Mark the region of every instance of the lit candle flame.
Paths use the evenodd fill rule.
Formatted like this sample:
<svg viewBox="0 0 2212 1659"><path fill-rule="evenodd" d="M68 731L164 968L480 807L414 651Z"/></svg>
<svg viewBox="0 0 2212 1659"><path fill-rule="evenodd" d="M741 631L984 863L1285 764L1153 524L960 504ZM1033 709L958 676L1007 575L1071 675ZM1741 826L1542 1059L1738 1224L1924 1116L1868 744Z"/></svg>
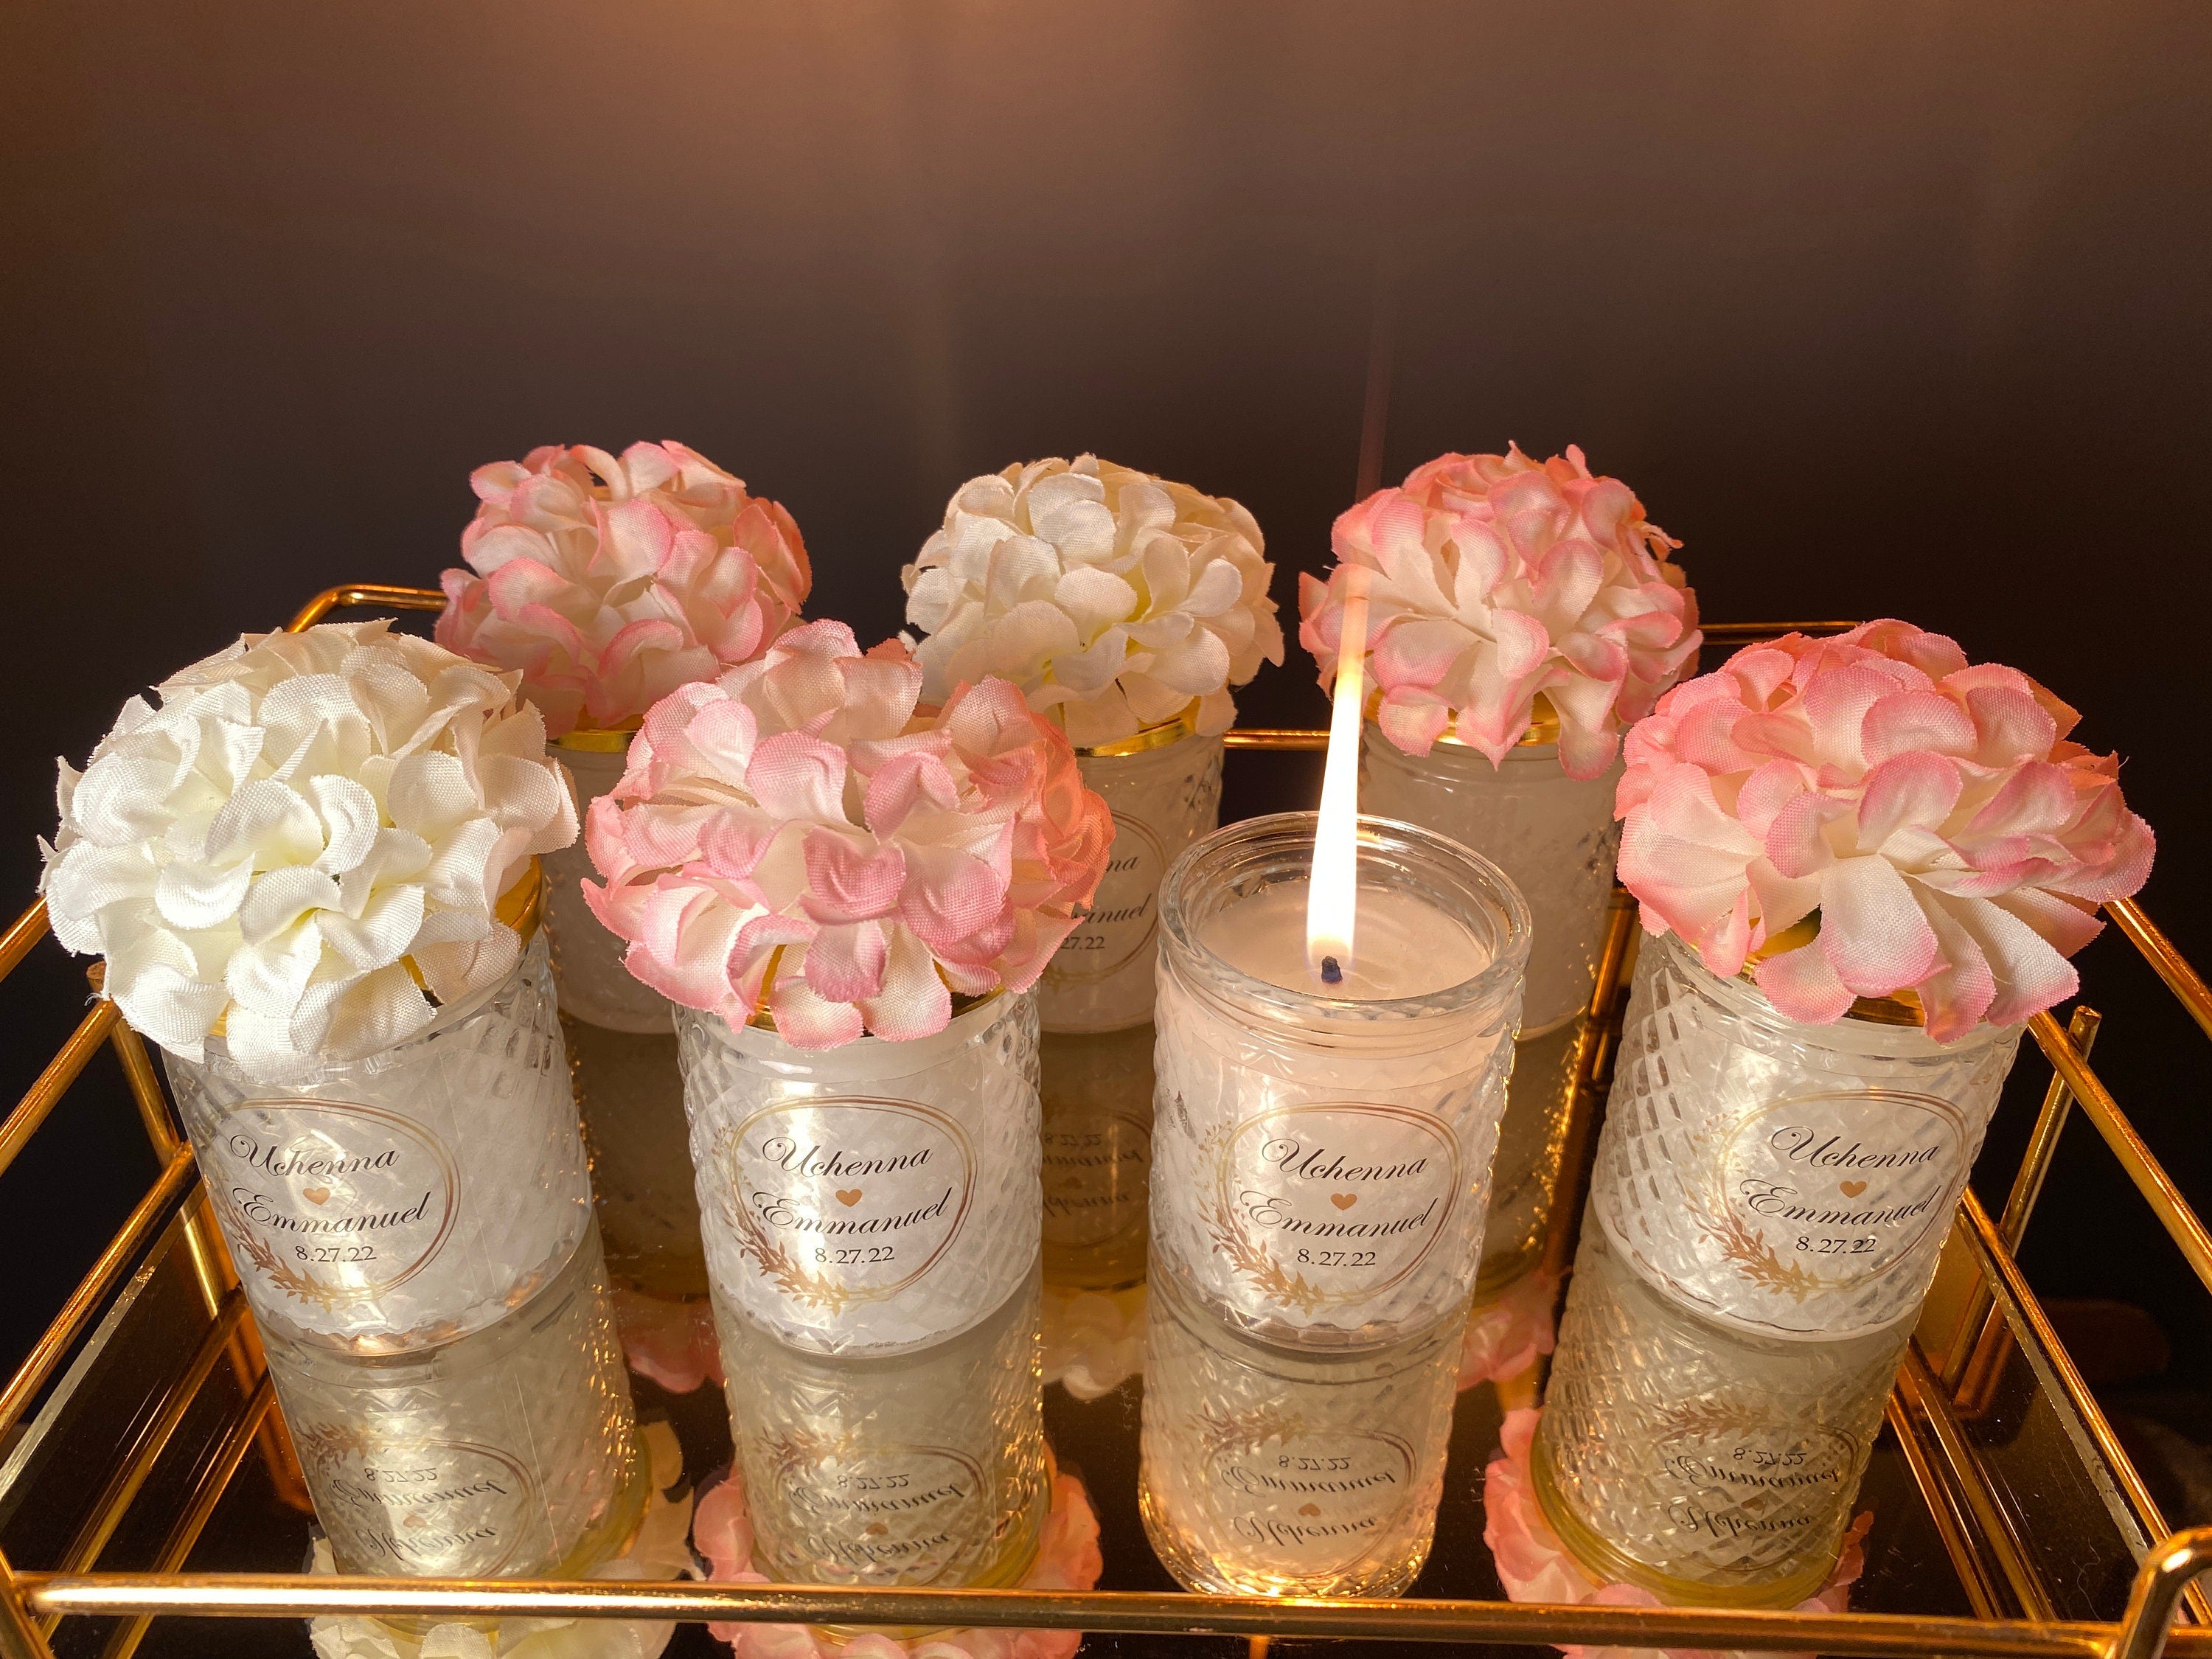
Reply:
<svg viewBox="0 0 2212 1659"><path fill-rule="evenodd" d="M1307 917L1307 951L1310 968L1326 987L1340 986L1353 966L1357 902L1358 761L1364 693L1364 661L1368 617L1370 572L1363 566L1345 567L1345 590L1329 735L1310 885Z"/></svg>

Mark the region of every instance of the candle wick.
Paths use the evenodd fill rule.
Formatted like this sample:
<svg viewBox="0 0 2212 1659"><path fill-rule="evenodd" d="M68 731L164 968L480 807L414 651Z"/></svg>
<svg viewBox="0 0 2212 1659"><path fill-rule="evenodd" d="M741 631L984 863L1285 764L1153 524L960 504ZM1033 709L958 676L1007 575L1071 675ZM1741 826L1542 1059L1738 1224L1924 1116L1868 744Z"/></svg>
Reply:
<svg viewBox="0 0 2212 1659"><path fill-rule="evenodd" d="M1344 978L1342 968L1337 958L1332 955L1324 955L1321 966L1321 977L1325 983L1334 985L1340 983Z"/></svg>

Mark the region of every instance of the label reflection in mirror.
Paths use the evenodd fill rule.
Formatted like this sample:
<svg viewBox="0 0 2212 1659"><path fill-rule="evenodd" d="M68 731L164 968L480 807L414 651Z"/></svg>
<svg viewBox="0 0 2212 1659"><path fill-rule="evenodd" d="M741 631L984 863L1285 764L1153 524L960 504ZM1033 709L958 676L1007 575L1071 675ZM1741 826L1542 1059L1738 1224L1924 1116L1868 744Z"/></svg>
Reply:
<svg viewBox="0 0 2212 1659"><path fill-rule="evenodd" d="M1177 1580L1192 1591L1234 1594L1395 1596L1412 1583L1429 1553L1444 1470L1464 1320L1463 1311L1389 1347L1339 1356L1268 1348L1239 1335L1199 1309L1169 1277L1153 1275L1147 1332L1139 1503L1153 1550Z"/></svg>
<svg viewBox="0 0 2212 1659"><path fill-rule="evenodd" d="M1861 1478L1881 1426L1885 1401L1914 1322L1909 1315L1882 1331L1823 1341L1757 1337L1694 1314L1642 1280L1595 1213L1586 1217L1531 1462L1532 1484L1553 1531L1594 1577L1643 1585L1669 1602L1792 1606L1818 1588L1833 1568Z"/></svg>
<svg viewBox="0 0 2212 1659"><path fill-rule="evenodd" d="M879 1358L840 1358L790 1348L716 1297L735 1446L750 1509L758 1569L785 1582L883 1586L1002 1587L1017 1583L1035 1557L1050 1504L1050 1480L1042 1425L1040 1365L1040 1276L1034 1268L1004 1306L965 1333L925 1350Z"/></svg>
<svg viewBox="0 0 2212 1659"><path fill-rule="evenodd" d="M1042 1041L1043 1241L1046 1278L1055 1286L1103 1290L1123 1289L1144 1279L1148 1238L1148 1193L1152 1158L1154 1027L1149 1022L1121 1031L1087 1035L1045 1033Z"/></svg>
<svg viewBox="0 0 2212 1659"><path fill-rule="evenodd" d="M341 1571L359 1574L480 1577L576 1576L624 1548L643 1511L649 1475L635 1445L631 1398L614 1332L600 1249L594 1231L544 1291L499 1323L434 1349L367 1357L263 1332L270 1372L316 1510Z"/></svg>

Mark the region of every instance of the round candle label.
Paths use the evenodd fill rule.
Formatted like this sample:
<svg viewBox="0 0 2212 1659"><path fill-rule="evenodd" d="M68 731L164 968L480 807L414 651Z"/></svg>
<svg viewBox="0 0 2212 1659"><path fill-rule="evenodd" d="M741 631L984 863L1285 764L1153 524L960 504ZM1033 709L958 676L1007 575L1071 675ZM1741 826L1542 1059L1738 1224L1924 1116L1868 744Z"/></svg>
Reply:
<svg viewBox="0 0 2212 1659"><path fill-rule="evenodd" d="M1301 1433L1293 1426L1279 1438L1219 1447L1211 1454L1206 1470L1212 1506L1242 1547L1239 1565L1304 1576L1346 1570L1367 1555L1412 1498L1414 1458L1410 1443L1391 1434L1323 1431ZM1204 1436L1217 1441L1225 1425L1209 1420Z"/></svg>
<svg viewBox="0 0 2212 1659"><path fill-rule="evenodd" d="M425 1125L387 1109L350 1102L308 1099L249 1099L228 1113L200 1150L206 1181L241 1273L294 1301L328 1310L380 1295L413 1277L441 1253L458 1212L455 1160Z"/></svg>
<svg viewBox="0 0 2212 1659"><path fill-rule="evenodd" d="M1114 814L1115 833L1105 869L1086 915L1060 945L1043 975L1048 988L1097 983L1138 961L1152 946L1157 933L1158 891L1168 860L1162 836L1148 823L1118 808Z"/></svg>
<svg viewBox="0 0 2212 1659"><path fill-rule="evenodd" d="M1941 1232L1966 1177L1966 1127L1955 1107L1935 1097L1878 1090L1814 1093L1777 1102L1749 1115L1730 1134L1719 1164L1719 1203L1703 1226L1731 1266L1771 1288L1800 1299L1816 1291L1847 1289L1887 1273Z"/></svg>
<svg viewBox="0 0 2212 1659"><path fill-rule="evenodd" d="M782 1499L761 1505L760 1521L769 1532L779 1508L790 1516L798 1531L793 1539L769 1540L786 1565L811 1571L831 1568L838 1577L926 1585L957 1574L963 1580L997 1537L993 1518L996 1505L980 1464L960 1451L937 1446L891 1444L862 1450L804 1434L772 1439L765 1448Z"/></svg>
<svg viewBox="0 0 2212 1659"><path fill-rule="evenodd" d="M1861 1449L1852 1437L1834 1428L1776 1419L1764 1410L1729 1401L1699 1400L1683 1402L1660 1414L1654 1443L1660 1474L1650 1489L1663 1505L1669 1524L1688 1534L1733 1544L1772 1539L1784 1540L1834 1523L1839 1493L1862 1465Z"/></svg>
<svg viewBox="0 0 2212 1659"><path fill-rule="evenodd" d="M834 1310L891 1297L926 1275L943 1256L962 1230L973 1194L974 1163L965 1130L935 1107L910 1101L853 1096L788 1102L754 1113L720 1143L725 1212L748 1264L784 1297L805 1305Z"/></svg>
<svg viewBox="0 0 2212 1659"><path fill-rule="evenodd" d="M1301 1312L1363 1300L1386 1291L1413 1272L1434 1247L1463 1194L1458 1144L1448 1127L1430 1114L1400 1106L1347 1102L1282 1107L1211 1133L1200 1151L1211 1171L1200 1214L1215 1250L1240 1278L1267 1300Z"/></svg>
<svg viewBox="0 0 2212 1659"><path fill-rule="evenodd" d="M350 1565L371 1571L384 1568L407 1574L497 1575L516 1558L532 1520L544 1508L535 1483L518 1457L497 1448L469 1442L433 1438L382 1440L355 1423L329 1422L295 1427L293 1432L321 1516Z"/></svg>
<svg viewBox="0 0 2212 1659"><path fill-rule="evenodd" d="M1103 1244L1145 1224L1152 1155L1150 1122L1131 1112L1109 1111L1047 1120L1042 1134L1042 1237L1047 1244L1061 1249L1082 1249Z"/></svg>

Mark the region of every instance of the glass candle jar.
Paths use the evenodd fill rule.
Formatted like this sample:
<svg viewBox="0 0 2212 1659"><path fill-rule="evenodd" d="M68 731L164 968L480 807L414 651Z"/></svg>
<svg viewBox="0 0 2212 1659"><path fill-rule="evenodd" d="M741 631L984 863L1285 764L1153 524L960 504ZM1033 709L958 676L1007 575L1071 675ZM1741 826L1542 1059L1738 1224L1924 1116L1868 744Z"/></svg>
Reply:
<svg viewBox="0 0 2212 1659"><path fill-rule="evenodd" d="M1638 1273L1686 1304L1748 1331L1832 1337L1885 1328L1917 1308L1929 1285L1949 1222L2015 1054L2021 1028L1981 1028L1947 1048L1916 1025L1851 1016L1828 1025L1807 1025L1783 1017L1748 981L1718 977L1672 934L1644 941L1592 1183L1595 1208L1613 1242Z"/></svg>
<svg viewBox="0 0 2212 1659"><path fill-rule="evenodd" d="M1529 938L1528 910L1503 871L1454 842L1409 825L1360 818L1357 957L1337 995L1305 967L1304 916L1316 817L1301 812L1240 821L1198 842L1176 863L1164 887L1152 1212L1155 1264L1217 1317L1279 1345L1375 1346L1403 1339L1464 1308L1475 1274Z"/></svg>
<svg viewBox="0 0 2212 1659"><path fill-rule="evenodd" d="M1623 1260L1601 1226L1585 1224L1531 1459L1532 1484L1552 1529L1594 1577L1643 1585L1668 1603L1792 1607L1818 1589L1832 1571L1913 1319L1841 1340L1819 1341L1753 1336L1698 1316L1644 1282Z"/></svg>
<svg viewBox="0 0 2212 1659"><path fill-rule="evenodd" d="M202 1062L164 1055L170 1082L239 1276L264 1333L374 1352L402 1352L451 1341L506 1317L569 1261L591 1221L592 1192L542 933L504 982L445 1008L419 1033L368 1059L328 1065L279 1087L258 1084L231 1061L220 1039L209 1040Z"/></svg>
<svg viewBox="0 0 2212 1659"><path fill-rule="evenodd" d="M672 1030L672 1005L665 997L635 979L623 964L628 942L599 924L580 893L583 880L598 878L582 836L569 847L543 856L549 884L546 925L551 936L562 1014L611 1030L665 1036ZM572 781L580 822L593 801L612 789L623 775L631 732L586 730L555 739L552 746Z"/></svg>
<svg viewBox="0 0 2212 1659"><path fill-rule="evenodd" d="M269 1364L285 1421L339 1571L356 1574L488 1577L578 1577L625 1548L644 1510L650 1476L635 1441L632 1407L596 1236L586 1235L567 1267L531 1300L492 1326L436 1348L399 1354L355 1355L264 1332Z"/></svg>
<svg viewBox="0 0 2212 1659"><path fill-rule="evenodd" d="M1035 1558L1051 1500L1039 1370L1039 1280L1030 1270L1002 1305L961 1335L926 1350L889 1358L835 1357L792 1349L717 1296L717 1312L735 1445L753 1522L755 1558L762 1571L788 1583L876 1586L1004 1587L1018 1583Z"/></svg>
<svg viewBox="0 0 2212 1659"><path fill-rule="evenodd" d="M596 876L581 839L573 847L544 856L549 881L547 922L562 1018L592 1169L595 1198L610 1273L617 1283L658 1298L679 1300L705 1296L707 1279L691 1165L672 1003L634 978L623 965L626 942L601 925L581 897L580 883ZM586 729L554 740L583 811L621 780L632 732Z"/></svg>
<svg viewBox="0 0 2212 1659"><path fill-rule="evenodd" d="M1224 750L1222 737L1197 737L1181 718L1105 749L1077 751L1083 782L1107 801L1115 829L1106 869L1085 919L1059 948L1038 983L1040 1018L1046 1032L1103 1032L1139 1025L1152 1018L1158 939L1159 888L1166 869L1184 848L1218 823Z"/></svg>
<svg viewBox="0 0 2212 1659"><path fill-rule="evenodd" d="M1111 1291L1142 1282L1146 1271L1152 1143L1154 1029L1149 1022L1123 1030L1094 1035L1044 1034L1042 1038L1042 1236L1047 1278L1056 1286Z"/></svg>
<svg viewBox="0 0 2212 1659"><path fill-rule="evenodd" d="M1037 1034L1034 997L996 994L959 1013L936 1036L899 1042L866 1037L830 1049L799 1049L763 1026L734 1030L720 1018L679 1009L678 1024L694 1167L709 1273L715 1292L787 1343L823 1352L884 1353L927 1346L959 1333L1004 1304L1038 1254L1040 1212Z"/></svg>
<svg viewBox="0 0 2212 1659"><path fill-rule="evenodd" d="M1401 751L1371 722L1363 728L1360 800L1366 811L1436 830L1477 851L1503 867L1528 904L1533 930L1519 1038L1499 1136L1478 1296L1499 1289L1537 1265L1545 1246L1574 1087L1575 1064L1608 927L1620 828L1613 811L1621 763L1591 780L1571 779L1559 764L1557 742L1525 742L1509 752L1503 766L1447 736L1422 757Z"/></svg>
<svg viewBox="0 0 2212 1659"><path fill-rule="evenodd" d="M1409 1340L1361 1353L1293 1352L1261 1346L1213 1319L1163 1273L1150 1302L1141 1428L1139 1504L1146 1534L1158 1559L1186 1589L1203 1593L1395 1597L1416 1577L1432 1542L1449 1436L1463 1318L1455 1313Z"/></svg>

